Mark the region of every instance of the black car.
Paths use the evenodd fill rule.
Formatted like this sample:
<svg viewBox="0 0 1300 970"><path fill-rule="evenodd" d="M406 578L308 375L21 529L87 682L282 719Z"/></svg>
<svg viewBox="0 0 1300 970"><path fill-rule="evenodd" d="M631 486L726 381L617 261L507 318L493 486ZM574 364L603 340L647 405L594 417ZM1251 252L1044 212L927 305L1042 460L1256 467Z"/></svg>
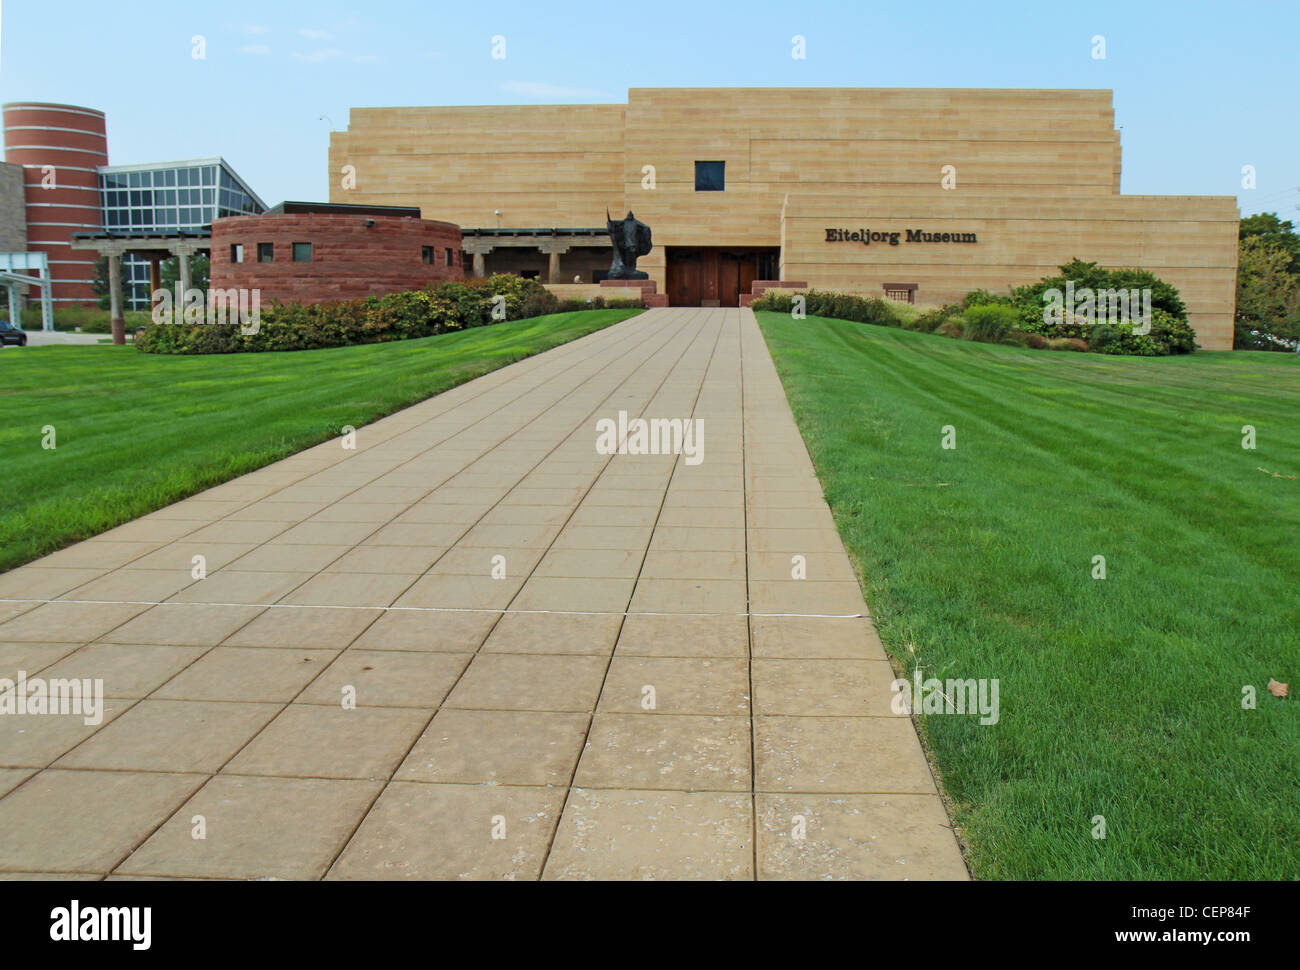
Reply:
<svg viewBox="0 0 1300 970"><path fill-rule="evenodd" d="M12 345L17 346L26 346L28 341L26 333L20 328L12 324L8 321L0 320L0 346Z"/></svg>

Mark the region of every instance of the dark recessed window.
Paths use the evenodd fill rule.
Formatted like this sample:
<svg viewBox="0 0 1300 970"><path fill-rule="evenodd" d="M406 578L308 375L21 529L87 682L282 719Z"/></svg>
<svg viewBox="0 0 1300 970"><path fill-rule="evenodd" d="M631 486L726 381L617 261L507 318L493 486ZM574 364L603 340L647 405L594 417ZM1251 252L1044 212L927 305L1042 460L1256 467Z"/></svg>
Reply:
<svg viewBox="0 0 1300 970"><path fill-rule="evenodd" d="M308 262L312 261L312 244L308 242L294 242L292 245L292 258L294 262Z"/></svg>
<svg viewBox="0 0 1300 970"><path fill-rule="evenodd" d="M725 191L725 161L695 161L695 191Z"/></svg>
<svg viewBox="0 0 1300 970"><path fill-rule="evenodd" d="M231 244L230 249L230 260L232 264L244 263L244 248L242 244Z"/></svg>
<svg viewBox="0 0 1300 970"><path fill-rule="evenodd" d="M445 248L445 263L446 267L454 267L454 251L450 248Z"/></svg>
<svg viewBox="0 0 1300 970"><path fill-rule="evenodd" d="M273 262L274 258L274 247L273 243L268 242L258 243L258 262L266 263Z"/></svg>
<svg viewBox="0 0 1300 970"><path fill-rule="evenodd" d="M429 246L423 246L421 256L423 264L430 265L434 264L435 252L435 247Z"/></svg>

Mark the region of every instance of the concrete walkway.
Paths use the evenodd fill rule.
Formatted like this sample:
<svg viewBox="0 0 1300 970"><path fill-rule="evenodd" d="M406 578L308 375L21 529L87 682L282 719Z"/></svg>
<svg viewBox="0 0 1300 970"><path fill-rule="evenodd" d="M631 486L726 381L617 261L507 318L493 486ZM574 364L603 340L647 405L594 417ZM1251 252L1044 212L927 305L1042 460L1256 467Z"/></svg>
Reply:
<svg viewBox="0 0 1300 970"><path fill-rule="evenodd" d="M72 714L0 717L0 877L47 873L124 877L336 879L967 878L959 850L910 720L890 712L891 673L755 320L748 310L657 310L494 373L359 430L354 451L334 440L0 577L0 678L102 678L107 710L98 726ZM703 462L666 455L598 454L596 421L636 416L702 420ZM793 556L805 557L807 579L792 579Z"/></svg>
<svg viewBox="0 0 1300 970"><path fill-rule="evenodd" d="M109 339L112 334L81 333L65 331L58 331L48 332L37 329L31 329L26 331L28 339L28 346L75 345L97 345L102 340Z"/></svg>

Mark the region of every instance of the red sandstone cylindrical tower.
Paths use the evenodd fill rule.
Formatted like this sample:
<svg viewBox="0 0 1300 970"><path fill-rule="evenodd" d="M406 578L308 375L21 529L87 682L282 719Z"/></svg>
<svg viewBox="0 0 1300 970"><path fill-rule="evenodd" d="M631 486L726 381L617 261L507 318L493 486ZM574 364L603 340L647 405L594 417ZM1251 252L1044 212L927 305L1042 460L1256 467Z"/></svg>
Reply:
<svg viewBox="0 0 1300 970"><path fill-rule="evenodd" d="M73 233L102 231L102 208L97 167L108 164L105 116L101 111L77 106L40 103L12 103L3 105L5 155L8 162L25 166L28 249L48 253L55 305L95 305L97 298L93 291L97 253L71 249L70 243Z"/></svg>

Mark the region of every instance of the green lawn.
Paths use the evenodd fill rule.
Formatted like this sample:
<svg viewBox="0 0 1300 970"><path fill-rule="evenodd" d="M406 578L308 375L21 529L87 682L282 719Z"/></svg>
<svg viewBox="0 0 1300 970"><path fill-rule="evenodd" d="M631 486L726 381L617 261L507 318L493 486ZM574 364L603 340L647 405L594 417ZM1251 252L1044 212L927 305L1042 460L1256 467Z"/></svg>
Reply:
<svg viewBox="0 0 1300 970"><path fill-rule="evenodd" d="M300 352L205 356L144 355L130 346L33 347L0 351L0 462L4 486L0 494L0 572L272 462L338 434L343 425L359 426L488 372L631 317L639 310L599 310L551 315L418 340ZM43 427L55 427L57 449L42 449Z"/></svg>
<svg viewBox="0 0 1300 970"><path fill-rule="evenodd" d="M1300 363L1292 354L1206 353L1150 360L1024 350L836 321L759 313L761 325L887 646L901 669L913 670L913 649L927 676L1000 679L1001 721L992 727L956 713L924 716L920 722L979 877L1077 879L1295 879L1300 873ZM1292 697L1279 700L1263 689L1271 677L1292 684ZM1256 427L1258 450L1243 450L1242 426ZM956 427L956 450L940 449L943 426ZM1106 556L1107 579L1091 579L1095 555ZM1255 687L1258 708L1242 710L1243 686ZM1091 837L1095 815L1105 816L1106 839Z"/></svg>

